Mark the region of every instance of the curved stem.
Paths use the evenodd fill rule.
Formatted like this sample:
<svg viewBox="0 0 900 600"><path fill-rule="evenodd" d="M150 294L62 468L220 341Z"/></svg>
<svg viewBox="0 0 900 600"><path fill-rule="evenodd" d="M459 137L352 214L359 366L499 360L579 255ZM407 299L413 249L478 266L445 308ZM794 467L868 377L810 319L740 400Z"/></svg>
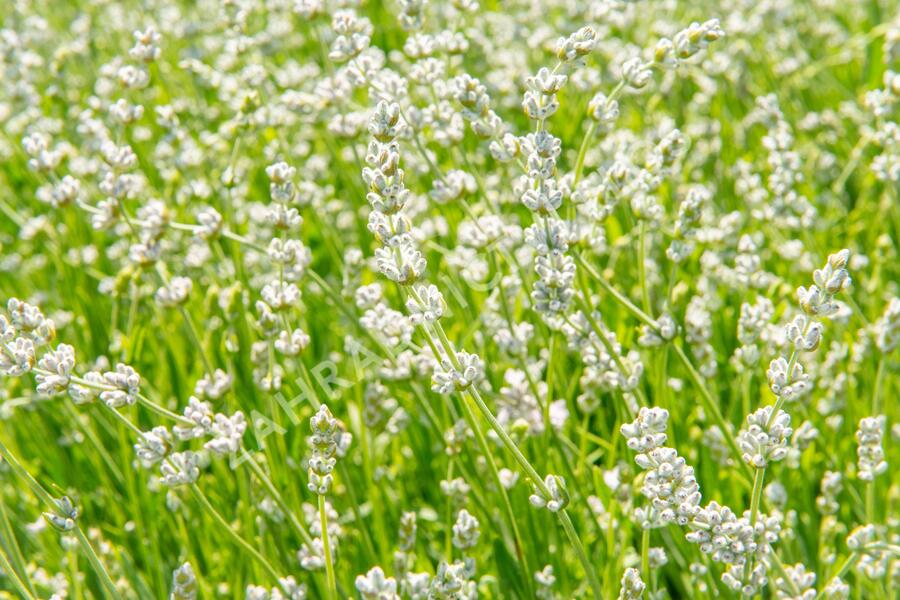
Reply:
<svg viewBox="0 0 900 600"><path fill-rule="evenodd" d="M794 597L801 597L801 593L796 584L787 572L784 565L778 557L776 552L773 550L768 556L768 557L774 565L776 569L785 581L787 585Z"/></svg>
<svg viewBox="0 0 900 600"><path fill-rule="evenodd" d="M36 479L20 464L16 458L2 442L0 442L0 455L18 476L24 479L35 494L49 509L55 512L59 509L56 501ZM114 598L120 597L116 588L107 570L97 556L90 543L76 522L73 532L82 548L95 570L102 583L107 594Z"/></svg>
<svg viewBox="0 0 900 600"><path fill-rule="evenodd" d="M35 597L22 581L1 548L0 549L0 569L6 577L11 580L19 594L26 600L33 600Z"/></svg>
<svg viewBox="0 0 900 600"><path fill-rule="evenodd" d="M861 554L854 552L849 555L844 561L839 569L831 578L832 579L845 575L855 563ZM826 592L824 588L816 595L815 600L822 600L825 596Z"/></svg>
<svg viewBox="0 0 900 600"><path fill-rule="evenodd" d="M311 547L313 542L311 537L305 527L303 527L271 480L256 461L248 454L244 450L244 462L249 465L251 469L266 489L267 489L273 500L284 513L291 525L306 544Z"/></svg>
<svg viewBox="0 0 900 600"><path fill-rule="evenodd" d="M5 500L0 496L0 539L3 543L3 547L8 548L11 562L15 568L2 568L7 573L16 574L20 574L32 597L37 593L26 569L25 560L10 523L7 512Z"/></svg>
<svg viewBox="0 0 900 600"><path fill-rule="evenodd" d="M471 399L468 394L463 394L463 402L461 403L474 432L480 448L486 460L501 497L506 517L511 527L517 556L521 564L523 581L530 597L533 593L531 589L532 574L525 555L523 543L507 491L503 485L494 458L489 449L486 439L471 407Z"/></svg>
<svg viewBox="0 0 900 600"><path fill-rule="evenodd" d="M701 376L683 350L679 344L672 344L676 354L688 373L695 386L700 392L700 397L705 411L710 415L721 430L725 439L747 479L748 484L754 475L750 466L742 460L742 454L732 431L721 412L718 405L704 384Z"/></svg>
<svg viewBox="0 0 900 600"><path fill-rule="evenodd" d="M471 396L482 415L488 422L501 441L530 479L535 487L544 498L549 498L551 493L536 470L501 425L483 399L476 386L471 386L465 392ZM573 548L581 563L590 582L594 596L599 600L602 587L588 558L581 541L566 511L562 509L557 514ZM435 322L435 327L438 337L454 367L459 368L459 363L456 357L456 353L440 322Z"/></svg>
<svg viewBox="0 0 900 600"><path fill-rule="evenodd" d="M100 578L106 591L114 598L121 598L116 587L109 574L100 560L82 529L77 524L73 531L89 561Z"/></svg>
<svg viewBox="0 0 900 600"><path fill-rule="evenodd" d="M279 575L265 557L255 548L235 531L223 516L215 509L196 483L189 485L190 490L206 511L236 543L249 553L251 557L259 563L274 582L279 583Z"/></svg>
<svg viewBox="0 0 900 600"><path fill-rule="evenodd" d="M608 293L644 324L647 325L658 332L658 326L654 319L648 315L633 303L624 295L609 284L584 258L580 253L574 252L572 254L578 262L592 278L598 282L604 289Z"/></svg>

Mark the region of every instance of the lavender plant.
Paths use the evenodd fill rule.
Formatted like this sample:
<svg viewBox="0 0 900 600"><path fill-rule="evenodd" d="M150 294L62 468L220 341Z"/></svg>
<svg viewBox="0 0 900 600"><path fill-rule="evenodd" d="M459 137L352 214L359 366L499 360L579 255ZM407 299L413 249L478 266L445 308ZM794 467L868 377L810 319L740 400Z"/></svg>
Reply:
<svg viewBox="0 0 900 600"><path fill-rule="evenodd" d="M900 16L893 2L490 2L477 0L106 2L13 2L0 25L0 597L43 598L445 599L506 598L895 598L900 582L897 457L900 325L900 187Z"/></svg>

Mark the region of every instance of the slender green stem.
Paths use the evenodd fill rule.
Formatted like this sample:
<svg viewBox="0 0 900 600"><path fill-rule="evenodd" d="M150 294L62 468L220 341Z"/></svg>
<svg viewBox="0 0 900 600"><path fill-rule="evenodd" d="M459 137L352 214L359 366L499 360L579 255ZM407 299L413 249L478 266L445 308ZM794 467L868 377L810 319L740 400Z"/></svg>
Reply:
<svg viewBox="0 0 900 600"><path fill-rule="evenodd" d="M785 581L794 597L801 597L801 593L796 584L787 572L785 567L775 551L774 550L768 554L768 558Z"/></svg>
<svg viewBox="0 0 900 600"><path fill-rule="evenodd" d="M190 314L185 307L181 306L181 312L193 341L196 345L198 354L204 367L206 373L212 374L214 371L211 361L207 356L206 351L202 343L202 339Z"/></svg>
<svg viewBox="0 0 900 600"><path fill-rule="evenodd" d="M255 548L233 529L226 519L216 510L196 483L192 483L189 487L191 491L207 513L216 521L225 532L255 560L258 562L274 582L278 583L280 577L278 573L267 559Z"/></svg>
<svg viewBox="0 0 900 600"><path fill-rule="evenodd" d="M564 510L560 510L557 514L567 535L579 561L583 568L588 579L595 600L601 599L601 593L602 587L597 575L596 569L587 555L575 529L568 512Z"/></svg>
<svg viewBox="0 0 900 600"><path fill-rule="evenodd" d="M765 473L765 468L757 468L755 471L753 487L751 498L750 515L750 524L755 525L757 521L759 509L761 502Z"/></svg>
<svg viewBox="0 0 900 600"><path fill-rule="evenodd" d="M0 441L0 455L10 466L15 473L27 482L29 486L35 494L54 514L59 508L56 501L36 479L23 467L12 453L4 444ZM76 522L73 531L108 594L115 598L120 597L107 570L97 556L88 540Z"/></svg>
<svg viewBox="0 0 900 600"><path fill-rule="evenodd" d="M454 523L452 515L453 501L453 496L448 493L446 503L446 515L445 548L445 559L448 563L452 562L452 527ZM448 461L447 475L446 479L448 482L453 480L453 469L454 463L452 455Z"/></svg>
<svg viewBox="0 0 900 600"><path fill-rule="evenodd" d="M35 494L49 509L56 511L58 507L55 500L43 487L19 462L7 447L0 441L0 454L3 458L17 475L24 479Z"/></svg>
<svg viewBox="0 0 900 600"><path fill-rule="evenodd" d="M679 359L687 371L696 388L700 391L700 396L704 409L713 419L720 429L736 460L747 479L748 484L754 475L750 467L742 459L742 454L729 425L725 420L717 403L706 387L701 376L683 350L679 344L672 344Z"/></svg>
<svg viewBox="0 0 900 600"><path fill-rule="evenodd" d="M573 187L578 184L581 178L587 149L595 131L597 123L592 119L588 129L585 134L579 149L574 172L574 180Z"/></svg>
<svg viewBox="0 0 900 600"><path fill-rule="evenodd" d="M16 538L10 522L4 497L0 496L0 539L4 542L10 553L11 561L13 563L15 570L21 577L32 595L36 595L37 593L32 582L28 575L23 554ZM7 568L5 572L11 572Z"/></svg>
<svg viewBox="0 0 900 600"><path fill-rule="evenodd" d="M494 480L501 495L507 520L509 521L512 530L517 557L520 561L527 587L531 588L531 572L523 551L523 543L507 492L501 481L497 467L490 449L470 404L473 395L467 393L462 393L462 405L469 423L472 428L481 451L487 462ZM458 369L459 365L453 346L439 323L435 325L441 342L451 361ZM427 342L437 357L435 343L428 329L422 327ZM448 545L448 561L451 549Z"/></svg>
<svg viewBox="0 0 900 600"><path fill-rule="evenodd" d="M603 289L644 324L658 331L658 326L654 319L644 312L620 292L613 287L610 283L587 262L582 255L576 252L573 255L577 261L593 279L599 283Z"/></svg>
<svg viewBox="0 0 900 600"><path fill-rule="evenodd" d="M641 542L641 570L645 583L649 584L651 581L651 575L649 558L650 540L650 529L645 527L642 531Z"/></svg>
<svg viewBox="0 0 900 600"><path fill-rule="evenodd" d="M333 600L337 600L337 589L333 562L327 525L327 517L324 494L318 496L318 508L322 533L322 539L329 597Z"/></svg>
<svg viewBox="0 0 900 600"><path fill-rule="evenodd" d="M844 576L852 567L859 558L861 554L854 552L849 555L843 562L838 570L829 580L835 578ZM815 600L822 600L825 596L826 592L824 588L816 595Z"/></svg>
<svg viewBox="0 0 900 600"><path fill-rule="evenodd" d="M29 590L19 577L16 571L4 553L2 548L0 548L0 569L7 579L11 580L20 595L26 600L33 600L36 596L32 593L33 589Z"/></svg>
<svg viewBox="0 0 900 600"><path fill-rule="evenodd" d="M138 402L153 412L184 425L193 426L193 422L175 413L152 401L140 394L137 395Z"/></svg>
<svg viewBox="0 0 900 600"><path fill-rule="evenodd" d="M463 394L462 406L471 425L479 446L486 460L502 501L507 520L511 526L517 558L521 564L523 580L530 595L532 594L531 585L532 573L525 554L523 543L508 494L501 480L497 466L481 428L472 409L471 398L468 394Z"/></svg>
<svg viewBox="0 0 900 600"><path fill-rule="evenodd" d="M875 501L875 480L874 478L866 483L865 507L866 523L875 523L876 516Z"/></svg>
<svg viewBox="0 0 900 600"><path fill-rule="evenodd" d="M256 461L248 454L244 450L244 463L249 465L251 469L263 485L268 491L273 500L283 512L294 529L306 544L311 547L313 543L312 538L306 529L299 521L271 480Z"/></svg>
<svg viewBox="0 0 900 600"><path fill-rule="evenodd" d="M764 484L765 474L765 468L756 468L755 471L752 491L751 495L750 516L750 525L754 526L757 522ZM746 583L751 573L753 560L748 559L744 566L743 580Z"/></svg>
<svg viewBox="0 0 900 600"><path fill-rule="evenodd" d="M483 399L476 386L471 386L467 391L483 416L508 450L512 453L515 460L525 472L541 495L545 498L551 497L551 493L538 473L498 421ZM558 515L590 582L595 597L600 598L602 588L592 565L588 559L581 541L568 515L565 510L559 510ZM459 368L459 364L452 344L443 329L440 322L436 322L435 327L438 337L455 368Z"/></svg>
<svg viewBox="0 0 900 600"><path fill-rule="evenodd" d="M647 284L646 273L646 221L641 220L639 226L638 268L643 310L648 314L652 314L649 291Z"/></svg>
<svg viewBox="0 0 900 600"><path fill-rule="evenodd" d="M95 571L99 576L104 587L110 596L117 599L121 597L116 587L109 574L97 555L88 539L81 528L77 524L73 531L88 559Z"/></svg>
<svg viewBox="0 0 900 600"><path fill-rule="evenodd" d="M489 423L504 445L513 455L516 461L525 472L541 495L547 499L552 495L540 476L528 460L496 419L476 388L472 387L469 392L483 416ZM580 561L590 582L594 597L600 599L602 589L593 566L589 560L579 537L566 511L561 509L557 514L574 550Z"/></svg>
<svg viewBox="0 0 900 600"><path fill-rule="evenodd" d="M885 365L886 361L884 355L882 354L879 359L875 380L872 404L872 415L877 417L881 412L881 399L885 370Z"/></svg>

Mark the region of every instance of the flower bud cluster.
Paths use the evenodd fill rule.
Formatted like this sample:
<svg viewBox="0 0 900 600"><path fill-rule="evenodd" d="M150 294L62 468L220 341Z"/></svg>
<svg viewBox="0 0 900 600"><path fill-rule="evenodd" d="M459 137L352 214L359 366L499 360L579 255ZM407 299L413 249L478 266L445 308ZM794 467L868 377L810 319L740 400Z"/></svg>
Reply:
<svg viewBox="0 0 900 600"><path fill-rule="evenodd" d="M641 346L648 347L658 347L673 340L678 332L678 327L674 319L671 315L664 313L658 317L653 327L646 325L641 326L640 335L638 342Z"/></svg>
<svg viewBox="0 0 900 600"><path fill-rule="evenodd" d="M548 474L544 480L544 485L549 493L547 496L536 484L532 483L533 492L529 497L530 503L537 508L546 508L550 511L555 513L563 509L569 504L570 498L563 478L559 476Z"/></svg>
<svg viewBox="0 0 900 600"><path fill-rule="evenodd" d="M377 105L369 121L369 131L374 139L370 142L366 157L367 167L363 169L363 177L369 188L367 196L371 209L369 220L369 229L383 246L375 251L377 268L389 279L405 286L412 285L422 277L427 265L425 258L415 245L411 231L412 225L402 211L410 194L403 182L404 171L399 168L400 156L397 139L405 127L400 114L400 105L382 100Z"/></svg>
<svg viewBox="0 0 900 600"><path fill-rule="evenodd" d="M76 521L79 515L79 511L74 505L68 496L64 496L55 500L56 508L55 512L47 512L43 513L44 518L55 528L59 531L64 532L72 531L76 526Z"/></svg>
<svg viewBox="0 0 900 600"><path fill-rule="evenodd" d="M592 315L599 328L600 332L595 332L593 327L582 312L577 312L569 322L574 325L566 324L563 329L567 336L570 348L581 353L584 369L579 383L587 396L595 396L598 392L619 390L629 395L637 389L643 375L644 369L640 354L635 350L625 352L613 331L606 328L600 321L599 312ZM606 338L605 344L599 339L600 334Z"/></svg>
<svg viewBox="0 0 900 600"><path fill-rule="evenodd" d="M889 69L884 72L883 81L884 87L866 92L864 104L871 113L875 120L875 130L872 136L876 144L880 147L880 151L872 160L870 168L877 179L888 185L896 186L900 179L900 125L891 115L895 107L900 104L900 74L895 70Z"/></svg>
<svg viewBox="0 0 900 600"><path fill-rule="evenodd" d="M476 546L480 534L479 523L477 519L464 509L461 509L458 514L457 519L452 528L453 533L452 542L455 547L461 550L466 550Z"/></svg>
<svg viewBox="0 0 900 600"><path fill-rule="evenodd" d="M785 328L786 336L794 349L789 358L779 357L771 361L767 374L769 386L773 393L784 401L791 401L800 397L811 389L810 378L797 359L800 352L810 352L816 350L820 344L823 326L816 318L832 316L839 309L833 297L849 284L850 278L846 268L850 255L849 251L845 249L837 253L830 255L824 267L815 271L813 277L815 283L808 289L801 286L798 290L799 303L805 314L797 315Z"/></svg>
<svg viewBox="0 0 900 600"><path fill-rule="evenodd" d="M298 584L293 576L284 577L278 578L278 585L271 588L266 588L262 586L252 585L248 585L245 592L245 600L306 600L307 596L306 584Z"/></svg>
<svg viewBox="0 0 900 600"><path fill-rule="evenodd" d="M189 562L185 562L173 571L172 578L172 589L170 595L169 600L195 600L197 596L198 586L195 575Z"/></svg>
<svg viewBox="0 0 900 600"><path fill-rule="evenodd" d="M895 297L891 299L882 316L874 325L875 346L884 354L889 354L900 345L900 298Z"/></svg>
<svg viewBox="0 0 900 600"><path fill-rule="evenodd" d="M787 455L789 450L788 446L793 430L790 426L791 420L790 415L780 410L773 416L774 407L766 406L747 416L747 429L742 430L737 437L737 442L742 452L742 457L745 462L755 468L766 468L770 462L776 462L784 459Z"/></svg>
<svg viewBox="0 0 900 600"><path fill-rule="evenodd" d="M646 584L642 581L639 571L634 568L627 568L624 572L622 577L618 600L640 600L643 596L644 592L646 588Z"/></svg>
<svg viewBox="0 0 900 600"><path fill-rule="evenodd" d="M830 255L823 268L815 270L813 274L814 285L807 288L800 286L797 291L799 304L805 313L811 317L828 317L836 313L839 307L833 300L834 296L850 284L850 278L846 266L850 257L850 251L845 249L837 253Z"/></svg>
<svg viewBox="0 0 900 600"><path fill-rule="evenodd" d="M391 577L386 577L381 567L375 566L364 575L356 576L355 585L363 600L399 600L400 597L397 592L397 583L395 579Z"/></svg>
<svg viewBox="0 0 900 600"><path fill-rule="evenodd" d="M308 487L310 491L321 496L328 494L331 490L333 485L333 473L342 433L339 422L332 415L327 406L321 405L316 413L310 419L312 434L309 441L312 452L308 464L308 472L309 478Z"/></svg>
<svg viewBox="0 0 900 600"><path fill-rule="evenodd" d="M765 333L774 314L774 306L770 299L760 296L754 304L742 303L740 311L737 333L737 338L741 345L736 349L732 362L740 371L755 368L762 354L759 345L761 336Z"/></svg>
<svg viewBox="0 0 900 600"><path fill-rule="evenodd" d="M873 580L881 579L886 573L891 553L886 548L875 545L881 541L878 528L870 523L856 527L848 536L846 542L848 549L852 552L859 555L856 565L856 571L867 578Z"/></svg>
<svg viewBox="0 0 900 600"><path fill-rule="evenodd" d="M804 180L801 156L794 148L795 138L791 127L785 119L776 96L771 94L756 98L757 109L750 116L750 120L760 122L765 126L767 133L762 140L763 147L768 151L767 164L770 170L767 180L768 199L753 212L755 217L775 224L789 230L794 230L810 226L816 214L816 210L809 200L796 189Z"/></svg>
<svg viewBox="0 0 900 600"><path fill-rule="evenodd" d="M698 371L705 377L711 378L715 377L718 371L718 362L715 350L711 342L713 335L712 315L709 309L710 299L703 295L695 295L689 302L684 316L685 334L685 340L690 344L692 352L698 362Z"/></svg>
<svg viewBox="0 0 900 600"><path fill-rule="evenodd" d="M838 497L843 489L842 476L840 472L830 471L826 471L823 476L820 485L821 494L816 498L816 504L820 513L824 515L833 515L837 513L840 507L838 501Z"/></svg>
<svg viewBox="0 0 900 600"><path fill-rule="evenodd" d="M478 355L468 353L464 351L457 351L454 360L444 357L436 363L432 376L432 390L438 393L447 394L464 391L484 377L484 365Z"/></svg>
<svg viewBox="0 0 900 600"><path fill-rule="evenodd" d="M882 445L886 420L884 414L874 417L868 417L861 419L855 435L858 443L858 478L864 481L873 481L875 477L886 472L888 467Z"/></svg>
<svg viewBox="0 0 900 600"><path fill-rule="evenodd" d="M779 600L813 600L817 597L815 588L816 576L815 572L808 572L802 563L798 563L792 566L785 566L785 572L790 581L781 576L775 578L774 583L774 597Z"/></svg>
<svg viewBox="0 0 900 600"><path fill-rule="evenodd" d="M163 484L169 487L174 487L192 484L196 482L199 477L200 456L190 451L175 453L169 455L167 460L163 462L160 467L160 471Z"/></svg>
<svg viewBox="0 0 900 600"><path fill-rule="evenodd" d="M620 430L630 448L637 453L635 461L646 473L641 491L651 502L651 510L638 509L634 512L644 528L659 527L675 522L681 525L687 525L699 509L701 496L693 468L672 448L665 447L668 412L663 409L642 407L635 421L623 425Z"/></svg>
<svg viewBox="0 0 900 600"><path fill-rule="evenodd" d="M477 597L477 583L471 579L475 576L475 566L472 558L464 561L457 561L451 564L442 561L428 587L425 597L436 600L473 599Z"/></svg>
<svg viewBox="0 0 900 600"><path fill-rule="evenodd" d="M675 224L674 236L666 252L666 256L675 263L683 262L694 250L694 241L701 218L703 207L711 202L712 196L711 192L704 186L695 185L690 187L679 206L677 218Z"/></svg>

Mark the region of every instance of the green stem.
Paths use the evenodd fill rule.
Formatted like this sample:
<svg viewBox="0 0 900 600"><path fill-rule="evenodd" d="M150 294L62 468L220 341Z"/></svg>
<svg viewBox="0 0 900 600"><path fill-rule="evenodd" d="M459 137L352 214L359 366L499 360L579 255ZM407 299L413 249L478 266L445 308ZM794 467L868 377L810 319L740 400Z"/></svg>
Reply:
<svg viewBox="0 0 900 600"><path fill-rule="evenodd" d="M193 422L175 413L152 401L139 393L137 397L139 403L158 415L166 417L183 425L194 426Z"/></svg>
<svg viewBox="0 0 900 600"><path fill-rule="evenodd" d="M646 222L642 219L639 226L638 272L642 298L642 304L643 310L650 315L652 312L651 308L649 290L647 285L646 274L645 254L646 250Z"/></svg>
<svg viewBox="0 0 900 600"><path fill-rule="evenodd" d="M55 499L44 488L18 461L8 448L0 441L0 455L18 476L24 479L37 497L52 511L56 512L59 508ZM73 531L106 590L114 598L119 598L119 594L106 569L100 561L89 542L77 524Z"/></svg>
<svg viewBox="0 0 900 600"><path fill-rule="evenodd" d="M579 561L582 565L591 587L595 600L599 600L602 588L595 569L587 555L569 516L568 512L564 510L560 510L557 514L567 535Z"/></svg>
<svg viewBox="0 0 900 600"><path fill-rule="evenodd" d="M462 403L467 419L475 434L479 447L489 466L491 473L501 495L507 519L512 529L516 553L522 567L524 580L529 583L525 584L530 588L531 578L531 572L529 568L523 551L524 547L507 492L503 485L494 459L483 433L470 404L472 398L472 394L462 393ZM459 364L452 344L440 324L436 322L436 328L440 341L455 367L459 368ZM430 333L426 328L422 327L427 341L437 357L435 343ZM416 293L416 300L422 301ZM450 557L448 551L448 562Z"/></svg>
<svg viewBox="0 0 900 600"><path fill-rule="evenodd" d="M871 524L875 523L875 478L867 482L866 487L865 506L866 522Z"/></svg>
<svg viewBox="0 0 900 600"><path fill-rule="evenodd" d="M573 187L579 183L582 173L587 149L590 141L596 129L597 122L591 120L590 125L581 143L575 166Z"/></svg>
<svg viewBox="0 0 900 600"><path fill-rule="evenodd" d="M248 454L244 450L244 462L249 465L251 469L263 485L268 491L273 500L285 514L291 525L302 539L308 546L312 547L313 541L311 536L299 521L271 480L256 461Z"/></svg>
<svg viewBox="0 0 900 600"><path fill-rule="evenodd" d="M881 399L885 369L885 365L886 361L884 355L882 354L879 360L875 380L872 405L872 415L877 417L881 412Z"/></svg>
<svg viewBox="0 0 900 600"><path fill-rule="evenodd" d="M512 530L517 558L521 564L523 581L530 595L532 595L531 587L532 575L527 559L524 553L524 546L506 488L502 484L497 466L480 425L478 423L471 405L471 397L467 394L463 394L462 406L471 425L481 451L485 457L495 483L500 494L506 516Z"/></svg>
<svg viewBox="0 0 900 600"><path fill-rule="evenodd" d="M12 582L19 593L25 600L33 600L35 597L31 590L29 590L18 576L16 571L0 547L0 570Z"/></svg>
<svg viewBox="0 0 900 600"><path fill-rule="evenodd" d="M544 498L548 498L552 495L543 480L515 443L507 433L484 401L476 386L471 386L467 391L484 417L501 440L504 445L531 480L536 488ZM565 510L560 510L557 514L581 563L590 582L595 598L599 599L602 588L593 567L588 559L580 539ZM439 338L455 368L460 366L453 346L440 323L436 321L435 328Z"/></svg>
<svg viewBox="0 0 900 600"><path fill-rule="evenodd" d="M537 472L503 428L484 401L476 388L472 387L469 392L483 416L489 423L504 445L532 481L537 490L546 498L550 497L550 492ZM569 539L572 546L582 565L589 580L595 598L600 599L602 588L593 567L586 554L580 539L566 511L561 509L557 514Z"/></svg>
<svg viewBox="0 0 900 600"><path fill-rule="evenodd" d="M700 396L705 412L711 416L722 432L725 439L746 477L748 482L754 475L750 466L742 460L742 453L730 428L726 422L717 403L703 383L702 377L693 365L679 344L672 344L678 357L687 371L696 388L700 391Z"/></svg>
<svg viewBox="0 0 900 600"><path fill-rule="evenodd" d="M212 374L214 371L210 359L206 356L206 351L202 343L202 340L190 314L185 307L181 307L181 312L193 341L196 345L198 353L205 369L205 373Z"/></svg>
<svg viewBox="0 0 900 600"><path fill-rule="evenodd" d="M323 548L326 571L329 599L336 600L337 596L336 582L328 532L327 527L327 518L324 495L319 494L318 497L318 506L322 536Z"/></svg>
<svg viewBox="0 0 900 600"><path fill-rule="evenodd" d="M859 553L853 552L844 561L839 569L831 578L832 579L845 575L860 557ZM825 590L824 588L816 595L815 600L822 600L825 596Z"/></svg>
<svg viewBox="0 0 900 600"><path fill-rule="evenodd" d="M276 570L262 554L239 535L226 520L213 506L197 485L198 484L194 483L188 486L195 497L206 511L237 544L247 551L250 556L257 561L276 584L279 580L279 576Z"/></svg>
<svg viewBox="0 0 900 600"><path fill-rule="evenodd" d="M794 597L801 597L801 593L793 580L787 572L784 565L778 557L775 551L773 550L769 553L768 557L786 583Z"/></svg>
<svg viewBox="0 0 900 600"><path fill-rule="evenodd" d="M649 559L650 537L650 529L645 527L642 531L641 542L641 569L645 582L649 584L651 580L650 564Z"/></svg>
<svg viewBox="0 0 900 600"><path fill-rule="evenodd" d="M754 526L757 521L762 496L765 474L765 468L756 468L751 496L750 515L750 525ZM743 578L746 583L751 573L753 560L748 558L744 566Z"/></svg>
<svg viewBox="0 0 900 600"><path fill-rule="evenodd" d="M15 573L19 574L23 580L32 596L35 596L37 593L28 575L23 555L10 523L4 497L0 497L0 540L3 540L10 553L11 561L15 568ZM14 571L9 569L3 569L8 573L14 573Z"/></svg>
<svg viewBox="0 0 900 600"><path fill-rule="evenodd" d="M750 516L750 522L751 526L756 524L762 495L765 473L765 468L757 468L755 472L753 488L751 497Z"/></svg>
<svg viewBox="0 0 900 600"><path fill-rule="evenodd" d="M110 576L100 560L82 529L77 524L73 531L89 561L100 578L106 590L112 597L117 599L121 597Z"/></svg>
<svg viewBox="0 0 900 600"><path fill-rule="evenodd" d="M644 324L658 331L658 326L654 319L643 311L605 280L601 274L596 271L578 252L572 254L577 261L593 279L597 281L604 289L609 294Z"/></svg>

